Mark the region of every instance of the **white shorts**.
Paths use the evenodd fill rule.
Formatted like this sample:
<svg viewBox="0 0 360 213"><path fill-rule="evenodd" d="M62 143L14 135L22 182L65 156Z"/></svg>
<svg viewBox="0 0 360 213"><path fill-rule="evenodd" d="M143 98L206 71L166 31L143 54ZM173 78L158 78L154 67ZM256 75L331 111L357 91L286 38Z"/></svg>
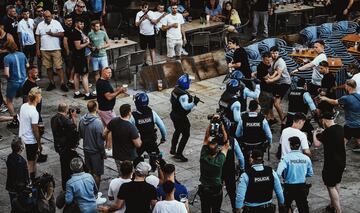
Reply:
<svg viewBox="0 0 360 213"><path fill-rule="evenodd" d="M170 58L176 56L180 56L181 54L181 50L183 42L182 39L175 39L167 38L167 56Z"/></svg>

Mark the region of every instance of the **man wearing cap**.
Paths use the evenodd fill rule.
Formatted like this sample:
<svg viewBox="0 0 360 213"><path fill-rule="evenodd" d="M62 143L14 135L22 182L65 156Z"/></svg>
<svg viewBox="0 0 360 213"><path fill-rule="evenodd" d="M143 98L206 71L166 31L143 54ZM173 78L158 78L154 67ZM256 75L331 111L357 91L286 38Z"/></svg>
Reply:
<svg viewBox="0 0 360 213"><path fill-rule="evenodd" d="M198 97L190 95L187 91L189 89L191 81L188 74L184 74L178 79L177 84L171 94L170 103L171 101L172 109L170 115L170 117L173 122L175 130L173 134L171 145L170 154L175 155L174 157L179 160L183 162L187 162L189 160L183 155L183 151L190 136L190 124L189 120L187 116L191 111L198 103L200 100ZM182 137L179 142L180 133Z"/></svg>
<svg viewBox="0 0 360 213"><path fill-rule="evenodd" d="M346 159L345 144L344 135L345 129L340 125L335 123L334 120L336 116L336 113L330 112L325 112L321 116L320 122L325 129L321 134L321 130L314 131L314 147L320 147L322 143L324 150L324 163L322 173L322 177L323 181L327 188L331 202L331 204L326 207L327 211L341 213L340 198L339 189L340 191L340 184L344 170L346 166Z"/></svg>
<svg viewBox="0 0 360 213"><path fill-rule="evenodd" d="M145 179L148 175L151 167L147 162L141 162L136 165L135 169L134 178L132 182L122 184L119 190L116 201L110 207L106 206L102 206L97 209L103 212L112 212L121 208L126 204L126 212L133 212L150 213L152 208L154 207L157 201L157 197L156 190L153 186L146 182Z"/></svg>
<svg viewBox="0 0 360 213"><path fill-rule="evenodd" d="M272 203L273 191L275 190L276 195L278 199L280 212L283 212L284 198L279 178L276 173L271 167L265 166L263 164L263 152L259 150L253 150L251 154L250 159L251 168L246 172L241 175L240 180L237 191L236 204L236 212L241 212L240 209L243 209L242 213L268 213L275 212L275 207Z"/></svg>
<svg viewBox="0 0 360 213"><path fill-rule="evenodd" d="M223 196L223 193L221 181L223 168L230 145L224 125L220 125L220 128L223 135L222 140L224 145L218 150L218 139L216 138L210 139L210 124L206 131L206 132L200 156L200 183L198 191L201 201L201 208L202 212L220 212L221 205Z"/></svg>
<svg viewBox="0 0 360 213"><path fill-rule="evenodd" d="M73 173L72 177L67 181L66 186L66 192L65 199L66 205L71 205L75 201L82 212L94 213L97 212L96 199L97 194L98 190L92 175L83 171L83 165L84 165L83 161L80 157L76 157L71 160L70 167Z"/></svg>
<svg viewBox="0 0 360 213"><path fill-rule="evenodd" d="M348 95L343 96L337 100L328 98L325 96L321 96L320 99L329 103L333 105L340 105L344 109L345 115L345 119L344 132L346 141L350 140L351 138L355 138L357 142L356 146L353 149L354 152L360 152L360 94L357 93L356 90L357 85L355 80L350 79L346 81L345 85L345 89Z"/></svg>
<svg viewBox="0 0 360 213"><path fill-rule="evenodd" d="M309 157L305 155L299 150L301 143L299 137L291 137L289 139L291 150L291 152L285 155L281 160L278 166L277 171L279 178L284 177L284 183L285 181L284 190L285 204L287 213L291 207L292 201L296 200L296 205L300 213L309 213L309 208L307 198L309 192L308 187L306 184L306 177L310 177L313 176L312 162Z"/></svg>
<svg viewBox="0 0 360 213"><path fill-rule="evenodd" d="M241 138L240 137L241 142L241 146L245 155L246 167L249 167L248 163L250 152L255 149L265 152L267 147L271 146L272 140L272 135L269 124L265 118L260 112L260 106L256 100L251 100L249 104L249 112L242 114L242 118L240 122L239 129L237 132L240 132Z"/></svg>

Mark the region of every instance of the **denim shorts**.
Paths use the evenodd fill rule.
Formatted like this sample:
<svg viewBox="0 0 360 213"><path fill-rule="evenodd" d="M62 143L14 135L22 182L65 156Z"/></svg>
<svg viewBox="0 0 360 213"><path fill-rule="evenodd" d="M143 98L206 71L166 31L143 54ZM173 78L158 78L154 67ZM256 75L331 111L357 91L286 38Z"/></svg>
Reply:
<svg viewBox="0 0 360 213"><path fill-rule="evenodd" d="M105 57L93 57L91 58L91 62L93 70L94 71L102 70L104 68L108 67L108 61L107 56L103 56Z"/></svg>
<svg viewBox="0 0 360 213"><path fill-rule="evenodd" d="M90 48L85 48L85 56L89 56L91 53L91 52Z"/></svg>
<svg viewBox="0 0 360 213"><path fill-rule="evenodd" d="M23 84L23 82L19 83L20 82L10 82L10 80L7 84L6 95L7 98L12 99L16 96L17 92L21 91Z"/></svg>

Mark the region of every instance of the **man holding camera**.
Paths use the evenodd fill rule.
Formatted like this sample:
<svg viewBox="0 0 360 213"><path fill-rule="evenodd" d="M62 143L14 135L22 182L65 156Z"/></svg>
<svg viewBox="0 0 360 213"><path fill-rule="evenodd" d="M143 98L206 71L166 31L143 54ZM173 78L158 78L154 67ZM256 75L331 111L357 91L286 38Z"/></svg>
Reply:
<svg viewBox="0 0 360 213"><path fill-rule="evenodd" d="M155 153L159 155L160 151L156 142L157 138L155 123L160 130L161 134L161 138L160 143L164 143L166 140L166 131L165 126L163 122L156 112L154 111L148 106L149 102L149 96L145 93L137 93L134 98L135 105L137 110L132 112L132 116L130 122L136 126L139 131L141 138L142 143L141 147L137 150L138 156L141 156L145 150L148 154Z"/></svg>
<svg viewBox="0 0 360 213"><path fill-rule="evenodd" d="M279 213L284 212L284 197L279 178L275 172L271 167L265 166L263 164L263 151L254 149L250 155L250 159L251 168L241 175L240 180L237 191L236 204L236 212L241 212L241 208L243 213L275 213L275 207L272 203L273 191L275 190L276 195L278 199L279 205Z"/></svg>
<svg viewBox="0 0 360 213"><path fill-rule="evenodd" d="M188 90L190 86L191 81L188 74L184 74L178 79L177 84L171 94L170 102L172 106L172 110L170 114L171 119L173 122L175 130L173 136L171 144L170 154L175 155L175 158L183 162L187 162L189 160L183 155L183 151L190 136L190 124L189 120L187 116L191 111L198 103L200 100L197 96L192 96L185 90ZM180 141L179 140L180 134L182 134L182 137ZM179 145L177 148L178 143L179 142Z"/></svg>
<svg viewBox="0 0 360 213"><path fill-rule="evenodd" d="M250 152L255 149L265 152L272 142L272 133L269 125L264 115L260 114L260 108L258 102L255 100L251 100L249 104L249 112L242 114L242 118L240 122L239 128L236 132L240 132L241 138L241 145L245 154L245 158L247 163L249 159ZM246 162L246 168L249 166Z"/></svg>
<svg viewBox="0 0 360 213"><path fill-rule="evenodd" d="M70 163L73 157L79 156L75 150L78 144L79 137L77 130L77 113L75 109L69 109L69 106L65 103L60 103L58 107L58 111L56 115L51 118L51 127L54 140L55 151L59 154L60 158L61 169L62 185L64 191L66 187L66 183L71 177Z"/></svg>
<svg viewBox="0 0 360 213"><path fill-rule="evenodd" d="M223 136L221 141L224 145L219 150L218 144L219 138L215 137L211 139L210 132L211 126L209 125L206 132L200 156L200 177L199 194L201 201L201 208L202 212L220 212L223 195L221 180L223 168L224 162L225 164L227 154L229 150L230 146L225 128L223 124L220 125L221 133Z"/></svg>

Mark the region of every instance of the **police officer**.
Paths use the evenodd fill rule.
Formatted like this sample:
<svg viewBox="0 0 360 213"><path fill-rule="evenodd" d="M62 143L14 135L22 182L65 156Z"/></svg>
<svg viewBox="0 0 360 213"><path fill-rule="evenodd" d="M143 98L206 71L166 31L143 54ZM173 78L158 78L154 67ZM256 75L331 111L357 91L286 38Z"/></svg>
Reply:
<svg viewBox="0 0 360 213"><path fill-rule="evenodd" d="M222 171L222 180L224 181L226 188L227 192L229 196L232 208L235 212L236 185L236 181L235 176L236 171L235 167L234 156L238 160L240 169L240 172L245 170L245 159L238 142L234 137L229 136L229 140L230 148L226 156L226 158Z"/></svg>
<svg viewBox="0 0 360 213"><path fill-rule="evenodd" d="M274 189L279 202L279 212L284 212L284 198L282 189L280 181L276 173L272 169L271 167L265 166L263 164L263 151L254 149L251 154L250 159L251 168L241 175L240 180L237 191L236 204L236 212L241 212L240 209L243 209L243 213L275 213L275 208L272 203L272 197Z"/></svg>
<svg viewBox="0 0 360 213"><path fill-rule="evenodd" d="M312 165L310 158L302 153L299 149L300 147L300 140L297 136L289 138L290 146L292 151L284 156L281 160L279 164L277 169L277 173L279 177L283 177L285 182L284 189L286 212L288 212L291 207L292 200L295 200L298 209L300 213L309 213L309 208L307 199L308 191L308 187L305 182L306 182L306 177L309 177L313 176L313 172Z"/></svg>
<svg viewBox="0 0 360 213"><path fill-rule="evenodd" d="M316 113L316 107L314 102L310 95L310 94L307 90L306 82L304 78L300 78L297 82L297 87L293 89L291 89L289 94L288 97L289 102L288 105L288 110L285 128L291 126L293 122L293 118L296 113L303 113L306 115L308 111L309 108L314 116ZM311 124L309 119L307 119L301 131L306 132L309 137L308 138L309 141L312 141L311 134L312 136L312 130L314 129Z"/></svg>
<svg viewBox="0 0 360 213"><path fill-rule="evenodd" d="M141 147L137 149L138 157L142 155L145 150L148 154L153 153L159 154L160 152L156 142L157 138L156 130L155 125L160 129L161 134L161 138L160 143L164 143L166 140L166 134L167 134L165 126L163 122L156 112L154 111L148 106L149 102L149 96L145 93L137 93L134 97L134 102L136 107L136 111L133 111L130 121L132 123L136 126L139 131L142 143Z"/></svg>
<svg viewBox="0 0 360 213"><path fill-rule="evenodd" d="M198 103L200 100L197 96L192 96L185 90L188 90L190 86L191 81L188 74L184 74L178 79L177 84L171 94L170 102L172 106L172 110L170 114L170 117L173 122L175 130L173 134L171 145L170 154L175 155L174 157L179 160L183 162L187 162L189 160L183 155L183 151L190 136L190 123L187 116L191 111ZM182 134L182 137L179 143L180 134Z"/></svg>
<svg viewBox="0 0 360 213"><path fill-rule="evenodd" d="M247 79L243 78L243 74L238 70L236 70L231 73L231 79L235 79L239 81L241 85L239 89L238 95L238 99L241 106L241 112L242 112L246 111L247 107L247 98L251 98L256 99L259 97L260 93L260 81L256 79ZM253 86L253 82L256 83L254 91L252 91Z"/></svg>
<svg viewBox="0 0 360 213"><path fill-rule="evenodd" d="M242 114L241 122L237 131L240 132L241 138L240 136L241 144L242 148L245 155L246 162L246 166L249 166L248 163L249 156L251 151L255 149L265 152L267 147L269 147L272 142L272 133L269 125L264 115L260 114L260 106L256 100L251 100L249 104L249 112Z"/></svg>

